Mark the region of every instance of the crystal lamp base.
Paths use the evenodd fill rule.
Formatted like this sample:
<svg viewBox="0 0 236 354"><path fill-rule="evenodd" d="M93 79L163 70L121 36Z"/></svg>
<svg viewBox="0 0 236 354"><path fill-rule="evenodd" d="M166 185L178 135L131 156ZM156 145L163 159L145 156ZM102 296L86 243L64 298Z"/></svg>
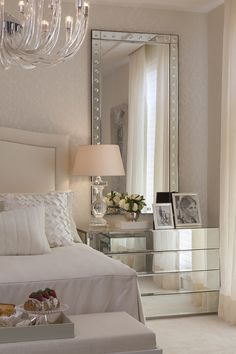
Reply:
<svg viewBox="0 0 236 354"><path fill-rule="evenodd" d="M103 195L103 190L106 185L107 187L107 182L103 181L99 175L92 184L93 192L93 197L94 195L92 206L92 212L93 216L90 224L94 226L103 226L107 224L107 222L104 218L105 213L106 215L107 208L105 199Z"/></svg>

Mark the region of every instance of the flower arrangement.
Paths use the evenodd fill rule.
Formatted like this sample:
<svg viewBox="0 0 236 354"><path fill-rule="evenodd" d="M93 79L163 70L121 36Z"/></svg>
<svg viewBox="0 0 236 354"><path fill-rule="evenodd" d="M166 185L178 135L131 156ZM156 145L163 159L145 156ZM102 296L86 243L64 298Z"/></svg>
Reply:
<svg viewBox="0 0 236 354"><path fill-rule="evenodd" d="M119 204L121 200L125 197L125 195L124 193L120 193L116 191L112 191L106 195L105 200L107 205L108 211L108 213L113 213L120 212L120 208Z"/></svg>
<svg viewBox="0 0 236 354"><path fill-rule="evenodd" d="M135 213L139 214L146 204L145 205L145 200L143 196L138 194L133 194L129 195L126 193L121 193L114 191L112 191L106 195L106 202L108 209L112 208L116 210L113 211L124 211L130 213Z"/></svg>
<svg viewBox="0 0 236 354"><path fill-rule="evenodd" d="M133 212L140 213L142 209L146 206L145 200L143 196L138 194L133 194L129 195L125 195L123 199L120 200L119 205L120 208L127 212Z"/></svg>

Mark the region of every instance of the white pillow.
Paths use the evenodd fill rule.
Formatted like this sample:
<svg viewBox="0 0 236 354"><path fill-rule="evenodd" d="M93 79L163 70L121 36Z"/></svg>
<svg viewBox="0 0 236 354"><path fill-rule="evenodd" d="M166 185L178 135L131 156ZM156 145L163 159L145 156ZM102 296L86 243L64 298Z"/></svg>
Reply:
<svg viewBox="0 0 236 354"><path fill-rule="evenodd" d="M11 211L4 211L0 213L0 255L27 255L42 254L50 252L50 248L45 233L45 209L43 205L39 205L41 206L16 209Z"/></svg>
<svg viewBox="0 0 236 354"><path fill-rule="evenodd" d="M52 191L54 192L26 194L22 193L14 193L0 194L0 202L3 201L4 205L4 210L12 210L21 207L35 206L44 204L45 208L45 230L48 241L51 247L63 246L73 244L75 241L82 242L78 235L72 215L72 203L73 193L70 191Z"/></svg>

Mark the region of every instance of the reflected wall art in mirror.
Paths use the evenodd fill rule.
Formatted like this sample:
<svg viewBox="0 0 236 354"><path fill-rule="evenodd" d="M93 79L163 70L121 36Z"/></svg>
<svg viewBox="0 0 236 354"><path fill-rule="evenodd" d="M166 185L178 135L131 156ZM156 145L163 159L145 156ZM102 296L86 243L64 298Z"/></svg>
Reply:
<svg viewBox="0 0 236 354"><path fill-rule="evenodd" d="M178 35L117 32L93 30L92 35L92 144L119 144L126 174L125 176L107 178L109 182L109 190L139 194L144 195L147 205L145 212L152 212L152 205L155 201L156 192L167 191L178 191Z"/></svg>

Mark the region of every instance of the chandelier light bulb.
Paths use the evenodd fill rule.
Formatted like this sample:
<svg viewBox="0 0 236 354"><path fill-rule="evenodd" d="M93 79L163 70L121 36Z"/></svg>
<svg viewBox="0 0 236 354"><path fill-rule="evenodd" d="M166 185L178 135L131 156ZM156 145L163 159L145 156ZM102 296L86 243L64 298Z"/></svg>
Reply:
<svg viewBox="0 0 236 354"><path fill-rule="evenodd" d="M84 15L87 17L88 16L89 6L87 2L85 2L84 5Z"/></svg>
<svg viewBox="0 0 236 354"><path fill-rule="evenodd" d="M88 4L83 0L74 0L74 7L72 3L73 15L64 17L62 9L62 0L20 0L18 3L18 10L21 15L20 19L13 17L7 10L7 0L0 0L0 64L5 68L9 68L13 65L19 65L27 69L45 65L46 66L55 65L68 59L75 55L83 42L86 33L88 21ZM62 25L63 18L65 18L65 26Z"/></svg>
<svg viewBox="0 0 236 354"><path fill-rule="evenodd" d="M82 7L82 0L77 0L77 7L80 8Z"/></svg>
<svg viewBox="0 0 236 354"><path fill-rule="evenodd" d="M70 16L66 16L65 21L65 25L67 30L71 30L73 25L73 18Z"/></svg>
<svg viewBox="0 0 236 354"><path fill-rule="evenodd" d="M24 1L20 0L22 1L19 1L18 5L20 13L22 13L23 14L25 9L25 5Z"/></svg>
<svg viewBox="0 0 236 354"><path fill-rule="evenodd" d="M48 32L49 28L49 22L45 20L43 20L41 24L42 30L44 32Z"/></svg>

